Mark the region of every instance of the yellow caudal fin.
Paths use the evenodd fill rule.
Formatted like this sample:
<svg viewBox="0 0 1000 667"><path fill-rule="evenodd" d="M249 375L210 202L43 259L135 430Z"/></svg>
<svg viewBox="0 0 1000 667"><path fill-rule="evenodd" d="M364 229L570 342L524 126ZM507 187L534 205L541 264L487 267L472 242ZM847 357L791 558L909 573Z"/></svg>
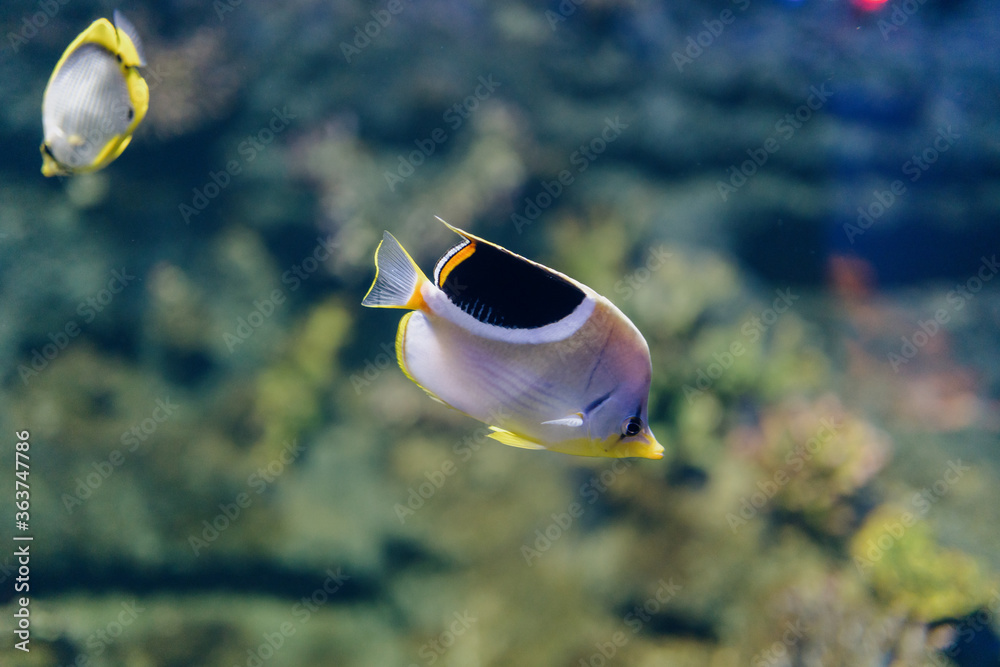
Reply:
<svg viewBox="0 0 1000 667"><path fill-rule="evenodd" d="M506 445L525 449L536 450L543 450L545 447L535 442L528 440L509 431L493 426L489 426L492 432L487 436Z"/></svg>
<svg viewBox="0 0 1000 667"><path fill-rule="evenodd" d="M386 231L375 253L376 278L362 302L362 306L371 307L403 308L414 310L421 309L426 306L421 293L421 286L429 281L414 261L393 236Z"/></svg>

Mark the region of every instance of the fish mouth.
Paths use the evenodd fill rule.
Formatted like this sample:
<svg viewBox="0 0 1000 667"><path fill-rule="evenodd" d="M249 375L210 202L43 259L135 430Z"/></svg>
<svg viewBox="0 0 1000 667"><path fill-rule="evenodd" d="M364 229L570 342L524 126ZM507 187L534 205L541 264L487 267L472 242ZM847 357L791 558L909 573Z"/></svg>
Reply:
<svg viewBox="0 0 1000 667"><path fill-rule="evenodd" d="M638 439L634 444L632 450L632 456L654 460L661 460L664 456L664 447L658 442L653 434L647 430L640 434Z"/></svg>

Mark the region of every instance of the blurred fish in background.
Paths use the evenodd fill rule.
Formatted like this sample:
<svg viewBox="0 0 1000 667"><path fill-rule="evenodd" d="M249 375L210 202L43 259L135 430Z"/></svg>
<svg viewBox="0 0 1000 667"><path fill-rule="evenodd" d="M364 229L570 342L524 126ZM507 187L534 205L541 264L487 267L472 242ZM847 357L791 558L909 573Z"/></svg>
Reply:
<svg viewBox="0 0 1000 667"><path fill-rule="evenodd" d="M94 171L102 168L120 155L128 145L136 128L146 115L149 98L148 87L137 68L146 66L136 29L116 9L113 24L106 19L98 19L72 42L58 62L46 87L42 104L44 138L41 148L43 159L42 173L46 176L64 175Z"/></svg>

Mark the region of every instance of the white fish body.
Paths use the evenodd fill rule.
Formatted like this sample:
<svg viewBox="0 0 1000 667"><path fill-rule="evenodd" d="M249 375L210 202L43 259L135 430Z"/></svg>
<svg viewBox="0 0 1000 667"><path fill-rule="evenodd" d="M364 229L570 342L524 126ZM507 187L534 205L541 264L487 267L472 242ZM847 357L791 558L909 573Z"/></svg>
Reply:
<svg viewBox="0 0 1000 667"><path fill-rule="evenodd" d="M648 428L646 409L652 372L648 348L637 328L608 300L575 280L448 225L465 239L438 262L433 284L387 231L376 253L377 277L363 304L378 307L400 307L413 309L400 321L396 349L401 368L415 382L436 399L492 426L494 438L508 445L590 456L661 458L663 450ZM552 316L545 313L546 298L552 302ZM502 272L491 279L490 271Z"/></svg>

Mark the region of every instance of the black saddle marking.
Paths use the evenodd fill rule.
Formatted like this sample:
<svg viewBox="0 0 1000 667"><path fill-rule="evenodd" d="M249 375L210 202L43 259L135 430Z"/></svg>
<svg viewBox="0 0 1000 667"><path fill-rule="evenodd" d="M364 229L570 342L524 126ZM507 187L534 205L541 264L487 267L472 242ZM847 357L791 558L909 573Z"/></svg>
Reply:
<svg viewBox="0 0 1000 667"><path fill-rule="evenodd" d="M444 256L448 258L470 242L476 246L472 254L459 261L447 274L443 284L439 285L452 302L483 323L511 329L531 329L553 323L571 314L583 301L586 295L580 288L554 273L500 248L479 241L465 241Z"/></svg>

